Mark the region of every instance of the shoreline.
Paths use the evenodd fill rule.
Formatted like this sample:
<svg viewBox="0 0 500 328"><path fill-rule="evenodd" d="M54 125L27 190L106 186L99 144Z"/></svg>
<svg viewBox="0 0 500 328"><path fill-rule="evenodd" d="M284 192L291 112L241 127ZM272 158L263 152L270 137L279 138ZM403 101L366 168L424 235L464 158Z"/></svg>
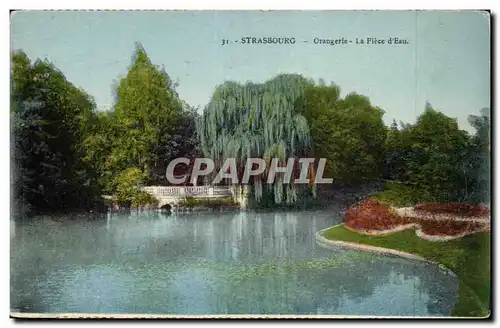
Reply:
<svg viewBox="0 0 500 328"><path fill-rule="evenodd" d="M450 269L438 262L430 260L418 255L411 253L388 248L381 247L358 243L327 239L327 238L323 236L323 233L330 229L342 226L346 227L343 223L336 225L323 229L319 230L316 234L316 241L319 246L326 247L331 246L369 252L384 255L393 255L407 259L412 260L416 260L424 262L430 264L437 265L441 269L447 272L450 276L458 277L458 275Z"/></svg>
<svg viewBox="0 0 500 328"><path fill-rule="evenodd" d="M483 299L480 295L485 296L481 291L482 286L472 281L469 274L470 266L470 259L463 263L458 264L454 262L456 254L452 249L465 250L466 244L456 244L438 243L434 245L442 251L434 251L433 242L422 239L416 234L404 230L383 236L379 235L375 236L364 235L348 229L341 223L316 232L316 242L320 247L331 248L342 248L404 258L410 260L416 260L426 264L435 265L446 273L458 279L459 285L459 298L452 313L453 317L482 318L488 318L491 314L491 308L488 304L491 300ZM413 234L414 245L397 245L397 239L402 237L404 233L408 239ZM488 238L482 236L485 232L477 231L473 234L469 234L463 238ZM325 233L331 230L331 238L326 238ZM456 243L457 238L449 242ZM416 240L423 240L423 245ZM375 237L380 239L370 239Z"/></svg>

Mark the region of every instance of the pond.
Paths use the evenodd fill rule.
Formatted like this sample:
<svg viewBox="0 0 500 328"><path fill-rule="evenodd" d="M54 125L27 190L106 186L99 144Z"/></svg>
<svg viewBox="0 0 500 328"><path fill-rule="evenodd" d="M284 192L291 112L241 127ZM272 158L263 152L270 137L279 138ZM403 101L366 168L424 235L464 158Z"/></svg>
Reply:
<svg viewBox="0 0 500 328"><path fill-rule="evenodd" d="M338 249L325 249L315 243L315 232L341 221L330 212L316 211L312 212L256 213L251 212L169 215L153 212L121 214L108 214L101 219L48 217L25 223L17 223L11 227L11 310L15 312L58 313L200 314L319 314L409 316L449 316L458 296L458 280L435 266L405 259Z"/></svg>

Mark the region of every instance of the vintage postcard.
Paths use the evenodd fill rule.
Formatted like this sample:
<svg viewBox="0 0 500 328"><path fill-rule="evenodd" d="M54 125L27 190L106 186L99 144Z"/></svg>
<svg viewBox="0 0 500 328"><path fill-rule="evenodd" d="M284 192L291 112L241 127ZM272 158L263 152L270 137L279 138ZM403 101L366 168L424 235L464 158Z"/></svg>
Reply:
<svg viewBox="0 0 500 328"><path fill-rule="evenodd" d="M491 313L490 239L491 77L490 12L478 11L12 11L11 16L10 83L11 164L10 273L10 314L15 318L422 318L489 318Z"/></svg>

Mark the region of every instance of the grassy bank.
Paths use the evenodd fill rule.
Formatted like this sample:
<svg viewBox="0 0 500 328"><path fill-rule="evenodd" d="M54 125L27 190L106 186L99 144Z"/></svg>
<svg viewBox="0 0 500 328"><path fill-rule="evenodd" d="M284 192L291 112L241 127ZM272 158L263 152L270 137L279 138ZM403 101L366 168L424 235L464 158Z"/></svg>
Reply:
<svg viewBox="0 0 500 328"><path fill-rule="evenodd" d="M326 239L346 241L393 249L412 253L442 264L456 273L460 281L460 292L459 299L451 315L469 317L483 317L488 315L490 307L490 234L486 232L469 235L462 238L444 242L429 242L416 236L414 230L408 230L384 236L365 236L348 230L342 226L330 228L323 234Z"/></svg>

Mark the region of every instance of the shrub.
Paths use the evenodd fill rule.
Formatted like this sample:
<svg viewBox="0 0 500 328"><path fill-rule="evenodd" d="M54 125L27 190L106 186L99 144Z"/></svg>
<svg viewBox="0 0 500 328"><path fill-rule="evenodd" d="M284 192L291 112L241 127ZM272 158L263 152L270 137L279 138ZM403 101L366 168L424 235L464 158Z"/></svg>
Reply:
<svg viewBox="0 0 500 328"><path fill-rule="evenodd" d="M158 200L152 195L142 190L136 190L132 196L131 199L131 205L133 208L137 208L147 206L152 206L156 207L158 204Z"/></svg>
<svg viewBox="0 0 500 328"><path fill-rule="evenodd" d="M143 182L144 177L142 172L139 168L131 167L121 172L114 180L114 184L115 186L117 203L124 206L131 206L132 202L136 196L142 197L140 195L140 190L138 190L138 186Z"/></svg>
<svg viewBox="0 0 500 328"><path fill-rule="evenodd" d="M114 184L116 192L113 198L114 202L122 206L127 207L138 208L148 206L157 206L158 200L152 195L138 188L144 181L144 175L141 169L134 167L130 167L120 173L114 180Z"/></svg>
<svg viewBox="0 0 500 328"><path fill-rule="evenodd" d="M412 206L416 204L430 200L430 196L423 190L414 185L402 183L392 182L386 182L384 185L384 191L374 194L374 197L381 202L395 206L401 207Z"/></svg>

